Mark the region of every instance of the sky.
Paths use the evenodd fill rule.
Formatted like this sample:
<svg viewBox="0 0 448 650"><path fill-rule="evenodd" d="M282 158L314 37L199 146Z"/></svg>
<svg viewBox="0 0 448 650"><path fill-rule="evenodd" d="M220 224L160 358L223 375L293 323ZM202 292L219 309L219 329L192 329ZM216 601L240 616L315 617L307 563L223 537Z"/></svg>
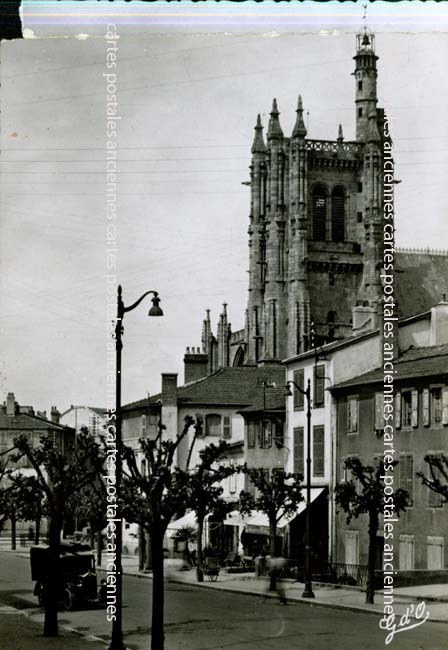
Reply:
<svg viewBox="0 0 448 650"><path fill-rule="evenodd" d="M346 140L354 139L354 29L327 18L324 30L319 20L289 29L270 26L213 30L160 26L156 28L120 27L119 60L117 71L120 174L118 206L118 280L123 286L125 304L133 303L147 289L159 291L164 318L148 319L149 300L124 318L123 402L135 400L160 390L160 372L178 372L183 383L182 359L186 346L199 346L205 309L210 308L214 330L224 301L234 330L242 328L247 297L249 187L241 184L249 179L250 149L257 112L266 126L273 97L277 98L284 134L292 132L298 93L302 95L310 138L335 139L341 122ZM105 192L105 28L42 28L24 20L28 39L1 45L0 270L0 401L11 390L20 403L48 409L55 404L62 412L72 404L104 405L106 400L107 294ZM379 105L385 107L391 123L397 179L396 207L397 245L448 249L448 198L446 178L448 155L447 87L448 31L376 28Z"/></svg>

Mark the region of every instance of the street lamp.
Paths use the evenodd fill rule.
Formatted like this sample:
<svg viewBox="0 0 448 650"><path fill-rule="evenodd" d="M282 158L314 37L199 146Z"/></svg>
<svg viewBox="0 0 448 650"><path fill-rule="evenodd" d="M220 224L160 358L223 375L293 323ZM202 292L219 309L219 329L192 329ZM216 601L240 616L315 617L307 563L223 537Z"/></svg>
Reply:
<svg viewBox="0 0 448 650"><path fill-rule="evenodd" d="M289 385L293 385L300 393L306 397L307 407L307 447L306 470L306 479L307 483L306 490L305 532L305 587L301 597L306 598L315 598L312 588L311 552L310 535L310 515L311 493L311 401L311 394L310 379L308 379L306 391L292 380L286 382L287 396L293 395Z"/></svg>
<svg viewBox="0 0 448 650"><path fill-rule="evenodd" d="M122 425L121 402L121 367L123 324L124 314L135 309L147 295L152 294L152 306L147 316L163 316L163 312L159 305L160 299L156 291L148 291L129 307L125 307L122 297L122 288L119 284L117 291L117 317L115 327L116 355L116 408L115 413L116 421L116 448L117 454L116 458L115 479L117 511L116 542L116 615L112 625L112 635L109 650L124 650L122 622L122 520L119 505L122 470Z"/></svg>

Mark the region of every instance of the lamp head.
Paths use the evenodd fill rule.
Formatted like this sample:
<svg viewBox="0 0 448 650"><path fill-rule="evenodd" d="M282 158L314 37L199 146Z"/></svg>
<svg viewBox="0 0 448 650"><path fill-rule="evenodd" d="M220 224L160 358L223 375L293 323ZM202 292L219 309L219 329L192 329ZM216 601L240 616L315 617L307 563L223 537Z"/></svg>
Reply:
<svg viewBox="0 0 448 650"><path fill-rule="evenodd" d="M160 299L157 292L155 292L153 298L151 299L153 305L149 311L147 316L163 316L163 312L159 305L160 303Z"/></svg>
<svg viewBox="0 0 448 650"><path fill-rule="evenodd" d="M291 390L289 382L288 382L285 387L286 393L285 391L285 396L293 396L293 394Z"/></svg>

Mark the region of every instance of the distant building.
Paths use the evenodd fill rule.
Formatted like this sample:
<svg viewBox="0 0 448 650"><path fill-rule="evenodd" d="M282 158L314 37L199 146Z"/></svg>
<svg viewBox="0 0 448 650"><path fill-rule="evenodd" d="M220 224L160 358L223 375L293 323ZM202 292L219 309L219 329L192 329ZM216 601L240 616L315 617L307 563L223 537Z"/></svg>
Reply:
<svg viewBox="0 0 448 650"><path fill-rule="evenodd" d="M13 469L17 469L25 475L32 475L34 471L25 456L17 462L13 462L11 458L12 454L16 453L14 447L14 439L22 435L26 436L31 446L38 446L41 437L52 437L63 454L68 453L73 446L75 437L75 433L73 429L64 425L60 424L60 414L56 407L52 407L50 420L45 419L46 412L36 412L32 406L21 406L16 402L14 394L9 392L5 402L0 408L0 454L3 462L7 462L7 466ZM24 522L20 522L17 528L18 532L27 529ZM4 533L8 534L9 527L7 524Z"/></svg>
<svg viewBox="0 0 448 650"><path fill-rule="evenodd" d="M123 443L137 448L139 437L155 438L158 431L158 423L162 422L166 427L163 436L174 438L183 428L185 415L202 421L202 435L196 438L188 467L194 467L199 460L199 452L207 445L221 439L229 442L229 449L225 463L240 465L253 458L254 448L248 446L245 418L249 415L244 412L246 408L262 406L265 392L267 405L280 393L284 394L285 370L280 364L263 367L250 366L222 369L210 376L177 386L177 374L162 373L162 389L159 394L123 406ZM233 550L237 542L235 531L229 526L222 527L222 523L209 518L205 532L207 541L220 548L223 554ZM228 478L223 486L223 498L230 502L237 501L239 493L247 487L247 477L241 473ZM283 451L272 441L263 448L263 467L283 466ZM177 450L177 465L185 468L195 430L191 429ZM274 383L277 387L277 395L273 396L268 387ZM134 540L136 545L136 534L134 529L129 528ZM277 421L282 421L285 417L280 414Z"/></svg>
<svg viewBox="0 0 448 650"><path fill-rule="evenodd" d="M82 428L87 428L92 435L96 436L104 432L108 422L107 413L107 409L87 406L77 406L71 405L71 407L62 413L60 417L60 423L75 429L76 433L80 432Z"/></svg>
<svg viewBox="0 0 448 650"><path fill-rule="evenodd" d="M382 366L383 340L379 330L374 330L302 353L285 361L287 379L305 389L310 379L312 409L310 442L312 501L312 538L318 540L319 551L314 559L319 565L338 556L336 536L337 519L334 498L334 487L339 478L339 469L343 455L338 427L340 406L333 392L333 387L350 381ZM407 350L416 348L415 355L420 354L419 349L436 349L448 342L448 302L442 301L432 309L417 316L399 321L395 343L397 355L405 355ZM287 405L285 444L289 451L285 456L286 471L306 474L307 438L306 399L293 387L292 396L288 398ZM291 526L291 546L301 556L303 549L302 531Z"/></svg>

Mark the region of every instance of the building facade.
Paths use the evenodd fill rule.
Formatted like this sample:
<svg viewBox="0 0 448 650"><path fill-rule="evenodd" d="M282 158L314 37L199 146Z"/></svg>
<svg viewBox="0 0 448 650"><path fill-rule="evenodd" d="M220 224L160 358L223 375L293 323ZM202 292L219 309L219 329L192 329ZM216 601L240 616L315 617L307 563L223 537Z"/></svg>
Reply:
<svg viewBox="0 0 448 650"><path fill-rule="evenodd" d="M418 472L430 477L429 465L423 460L426 454L448 456L448 344L410 349L395 362L394 395L394 431L393 440L394 458L399 462L394 471L394 489L400 487L409 493L409 506L393 525L394 568L401 575L417 571L427 579L430 573L444 570L448 565L448 519L440 496L423 485ZM333 387L337 408L337 445L338 451L337 482L349 479L343 465L347 458L356 456L366 465L375 465L384 454L384 372L381 368ZM368 550L367 515L362 516L347 524L345 514L341 511L336 516L336 561L352 564L367 564ZM383 521L381 517L377 540L377 569L382 568L382 553L384 542Z"/></svg>

